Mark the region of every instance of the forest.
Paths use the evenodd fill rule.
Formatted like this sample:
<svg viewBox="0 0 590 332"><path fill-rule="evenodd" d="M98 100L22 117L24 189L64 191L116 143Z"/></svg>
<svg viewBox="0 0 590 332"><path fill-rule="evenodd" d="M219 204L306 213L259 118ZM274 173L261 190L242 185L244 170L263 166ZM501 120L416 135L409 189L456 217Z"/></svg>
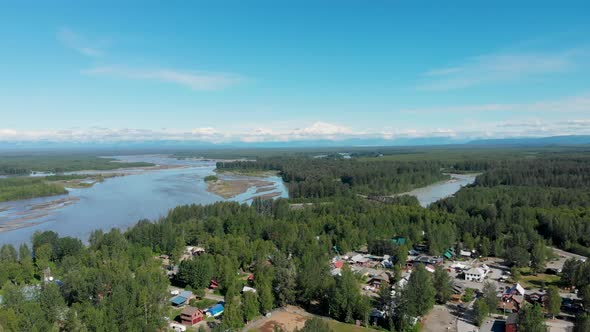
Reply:
<svg viewBox="0 0 590 332"><path fill-rule="evenodd" d="M442 173L438 163L418 162L360 161L353 159L331 158L284 158L270 158L252 161L217 162L217 168L223 170L274 170L279 171L289 190L289 196L293 198L319 198L348 195L354 193L369 195L385 195L404 192L442 180L448 179L449 176Z"/></svg>
<svg viewBox="0 0 590 332"><path fill-rule="evenodd" d="M322 203L299 209L291 209L292 200L255 200L250 206L233 202L179 206L157 221L143 220L126 231L94 232L85 246L77 239L60 237L51 231L34 235L31 247L24 245L17 249L5 244L0 250L0 283L4 299L0 312L0 325L9 331L155 331L164 326L162 307L168 283L199 289L207 286L211 279L218 279L226 304L226 311L219 330L239 331L247 321L288 304L295 304L315 313L351 323L357 320L368 326L372 307L387 308L389 320L378 322L382 328L394 331L411 331L415 329L410 319L426 314L436 302L444 303L449 295L448 273L441 270L431 274L419 267L412 274L407 286L392 299L388 291L374 299L360 293L358 276L345 267L340 277L330 275L329 260L339 251L346 252L366 246L372 254L389 254L395 257L391 285L398 280L409 249L415 244L424 244L430 254L439 255L451 247L475 249L483 256L503 257L513 266L541 272L550 256L549 245L586 255L590 254L590 195L586 154L550 151L524 157L518 157L515 153L503 160L491 161L489 157L425 161L391 160L374 157L333 158L271 157L252 162L232 162L217 164L220 168L279 170L298 201L322 199ZM449 167L481 172L474 185L462 189L455 195L425 208L420 207L415 199L403 198L381 201L366 198L356 194L404 191L416 181L432 182L444 175L440 170ZM169 282L155 257L166 253L177 263L185 245L202 246L207 253L180 263L177 276ZM571 262L564 270L564 280L588 292L581 295L590 302L588 265ZM255 274L256 296L239 294L244 281L236 277L238 272ZM61 284L41 283L48 267ZM390 239L396 236L406 237L409 243L399 246L391 245ZM580 321L588 322L587 316L581 315Z"/></svg>
<svg viewBox="0 0 590 332"><path fill-rule="evenodd" d="M98 156L86 154L59 154L42 154L12 155L6 154L0 155L0 175L28 175L33 172L52 173L58 174L66 172L82 171L87 170L112 170L121 168L154 166L153 164L144 162L120 162L110 158L103 158Z"/></svg>

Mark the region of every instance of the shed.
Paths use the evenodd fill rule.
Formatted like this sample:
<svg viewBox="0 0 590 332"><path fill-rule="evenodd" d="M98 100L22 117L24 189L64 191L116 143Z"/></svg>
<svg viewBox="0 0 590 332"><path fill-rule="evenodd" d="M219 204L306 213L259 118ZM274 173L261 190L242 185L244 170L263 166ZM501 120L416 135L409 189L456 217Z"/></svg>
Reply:
<svg viewBox="0 0 590 332"><path fill-rule="evenodd" d="M224 310L224 305L223 303L219 303L215 305L207 310L206 314L214 317L217 317L222 314L223 314Z"/></svg>

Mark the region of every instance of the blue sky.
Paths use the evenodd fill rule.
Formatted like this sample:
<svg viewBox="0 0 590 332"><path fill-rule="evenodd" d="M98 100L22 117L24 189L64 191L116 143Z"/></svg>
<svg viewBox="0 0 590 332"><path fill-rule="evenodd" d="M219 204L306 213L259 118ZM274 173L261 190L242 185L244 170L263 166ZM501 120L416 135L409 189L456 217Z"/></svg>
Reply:
<svg viewBox="0 0 590 332"><path fill-rule="evenodd" d="M0 141L54 140L59 141L89 141L175 139L220 142L239 141L248 142L359 138L450 137L465 138L590 134L590 4L586 1L520 2L508 1L185 1L24 1L0 1Z"/></svg>

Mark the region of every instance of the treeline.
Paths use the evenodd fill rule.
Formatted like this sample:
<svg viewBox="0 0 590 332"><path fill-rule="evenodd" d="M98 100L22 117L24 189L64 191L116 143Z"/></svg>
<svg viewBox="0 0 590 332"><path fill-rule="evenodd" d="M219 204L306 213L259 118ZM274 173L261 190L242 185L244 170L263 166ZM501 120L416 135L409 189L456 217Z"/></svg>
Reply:
<svg viewBox="0 0 590 332"><path fill-rule="evenodd" d="M542 159L524 163L509 163L501 168L489 170L476 178L476 187L464 188L453 197L434 203L433 209L450 213L457 216L457 226L463 236L487 238L496 246L503 247L506 242L514 244L512 255L521 257L522 262L531 258L533 246L540 236L551 244L586 256L590 255L590 168L584 157L559 160ZM503 257L502 251L491 248L491 253Z"/></svg>
<svg viewBox="0 0 590 332"><path fill-rule="evenodd" d="M506 163L506 164L492 169L477 178L477 184L483 186L491 187L501 185L530 186L573 188L590 188L590 158L580 157L569 159L540 159Z"/></svg>
<svg viewBox="0 0 590 332"><path fill-rule="evenodd" d="M80 240L68 237L60 238L53 231L34 235L32 250L26 245L22 245L18 251L10 245L4 245L0 250L0 276L3 298L0 308L0 330L7 331L157 331L164 326L163 317L166 311L162 304L166 299L168 280L150 249L132 244L117 229L108 233L96 232L91 236L89 247L84 246ZM51 281L43 282L44 278L50 279Z"/></svg>
<svg viewBox="0 0 590 332"><path fill-rule="evenodd" d="M63 194L67 194L67 190L61 185L47 182L44 178L30 177L16 177L14 178L10 178L0 179L0 202L6 201L17 200L39 197Z"/></svg>
<svg viewBox="0 0 590 332"><path fill-rule="evenodd" d="M14 156L4 155L0 157L0 175L29 175L31 172L58 173L88 170L110 170L122 168L154 166L154 164L143 162L119 162L114 159L88 155L63 155L57 154L55 155L44 155Z"/></svg>
<svg viewBox="0 0 590 332"><path fill-rule="evenodd" d="M433 162L403 162L381 161L364 161L352 159L332 158L269 158L253 161L217 162L217 169L228 170L236 169L243 170L278 170L289 189L290 198L318 198L334 196L342 196L352 193L357 193L375 195L387 195L407 191L442 180L447 179L447 175L442 174L439 163Z"/></svg>

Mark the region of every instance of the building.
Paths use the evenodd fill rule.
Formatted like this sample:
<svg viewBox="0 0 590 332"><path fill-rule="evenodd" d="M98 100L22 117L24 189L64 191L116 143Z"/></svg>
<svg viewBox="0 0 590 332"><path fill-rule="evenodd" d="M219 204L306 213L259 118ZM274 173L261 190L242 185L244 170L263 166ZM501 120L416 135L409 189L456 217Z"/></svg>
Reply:
<svg viewBox="0 0 590 332"><path fill-rule="evenodd" d="M186 305L193 297L193 293L190 291L183 291L178 295L173 297L171 300L172 305L180 307Z"/></svg>
<svg viewBox="0 0 590 332"><path fill-rule="evenodd" d="M486 275L486 271L482 268L472 268L466 271L465 272L465 280L469 281L482 282L483 282Z"/></svg>
<svg viewBox="0 0 590 332"><path fill-rule="evenodd" d="M407 239L404 237L399 236L392 238L391 241L394 245L399 245L397 246L405 245L407 243Z"/></svg>
<svg viewBox="0 0 590 332"><path fill-rule="evenodd" d="M518 330L518 315L517 313L513 313L509 315L506 321L505 330L505 332L517 332Z"/></svg>
<svg viewBox="0 0 590 332"><path fill-rule="evenodd" d="M180 315L181 320L184 325L192 326L193 325L203 320L204 316L203 312L199 309L194 307L188 306L182 310L182 311Z"/></svg>
<svg viewBox="0 0 590 332"><path fill-rule="evenodd" d="M443 263L443 259L440 257L434 256L420 255L413 259L412 263L415 264L421 264L437 266L441 265Z"/></svg>
<svg viewBox="0 0 590 332"><path fill-rule="evenodd" d="M506 313L515 313L519 312L523 304L525 297L525 290L521 285L517 283L512 287L508 289L503 293L500 301L498 307L501 310Z"/></svg>
<svg viewBox="0 0 590 332"><path fill-rule="evenodd" d="M217 317L223 314L224 310L224 305L223 303L219 303L215 305L207 310L206 313L208 316Z"/></svg>

